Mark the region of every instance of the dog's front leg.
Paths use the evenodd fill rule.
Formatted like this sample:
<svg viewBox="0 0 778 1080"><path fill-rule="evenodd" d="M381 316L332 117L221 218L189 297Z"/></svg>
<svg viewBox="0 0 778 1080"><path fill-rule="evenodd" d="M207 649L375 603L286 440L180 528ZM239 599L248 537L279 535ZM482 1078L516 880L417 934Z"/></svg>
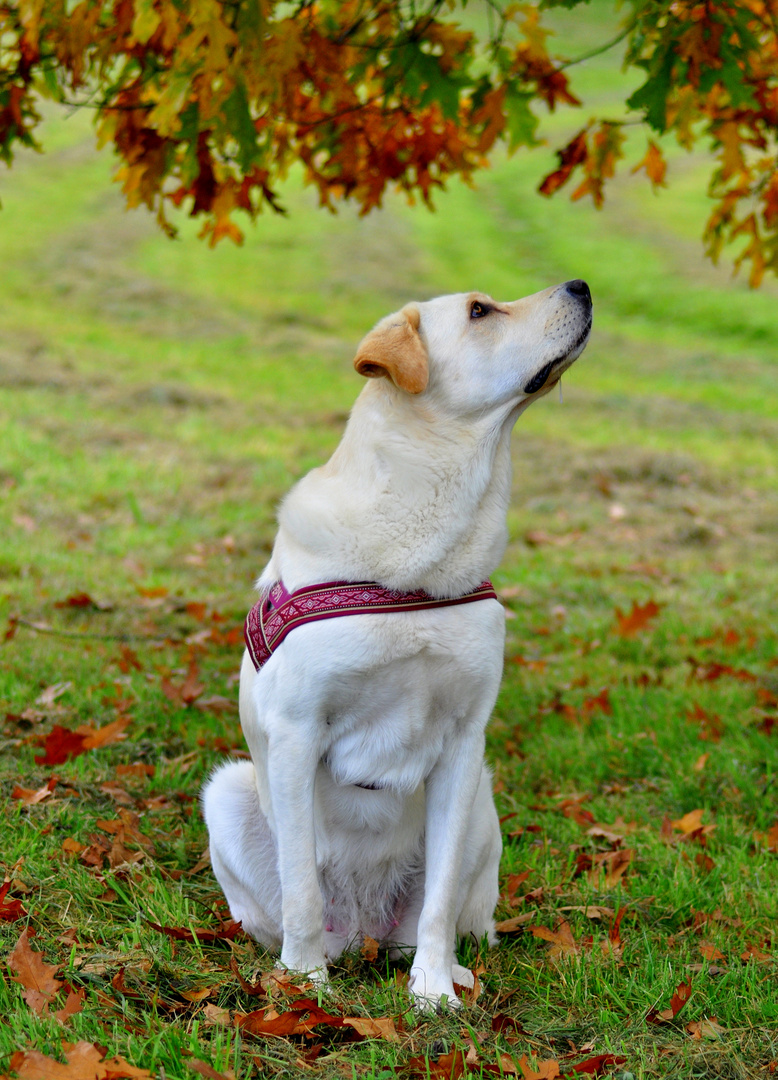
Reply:
<svg viewBox="0 0 778 1080"><path fill-rule="evenodd" d="M419 1008L436 1008L445 994L450 1006L460 1004L454 992L452 968L457 903L463 847L482 768L485 739L481 725L450 741L449 746L425 782L426 796L425 865L425 897L418 924L417 948L408 985Z"/></svg>
<svg viewBox="0 0 778 1080"><path fill-rule="evenodd" d="M281 964L291 970L307 973L317 982L327 981L323 926L323 901L317 873L314 818L314 785L320 750L315 739L307 737L310 733L287 724L274 724L268 743L268 776L278 852L282 902L282 940Z"/></svg>

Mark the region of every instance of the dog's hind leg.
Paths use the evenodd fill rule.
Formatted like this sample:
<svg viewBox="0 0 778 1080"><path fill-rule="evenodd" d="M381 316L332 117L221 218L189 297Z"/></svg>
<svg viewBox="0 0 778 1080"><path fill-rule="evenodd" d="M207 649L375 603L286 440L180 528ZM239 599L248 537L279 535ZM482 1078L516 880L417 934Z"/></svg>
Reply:
<svg viewBox="0 0 778 1080"><path fill-rule="evenodd" d="M254 767L249 761L227 763L215 771L202 793L202 806L209 833L211 863L216 877L226 897L233 919L242 922L244 930L267 947L278 948L282 943L281 894L277 850L272 832L260 807Z"/></svg>

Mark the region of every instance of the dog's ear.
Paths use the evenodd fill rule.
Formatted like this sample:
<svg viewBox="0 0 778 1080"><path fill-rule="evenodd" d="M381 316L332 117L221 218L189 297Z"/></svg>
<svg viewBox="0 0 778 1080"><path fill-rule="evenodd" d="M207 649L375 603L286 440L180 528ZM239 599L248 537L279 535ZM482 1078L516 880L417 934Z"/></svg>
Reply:
<svg viewBox="0 0 778 1080"><path fill-rule="evenodd" d="M425 390L429 376L427 351L419 335L420 314L416 305L408 305L399 312L383 319L376 326L360 343L353 365L360 374L370 378L387 377L399 388L411 394L418 394Z"/></svg>

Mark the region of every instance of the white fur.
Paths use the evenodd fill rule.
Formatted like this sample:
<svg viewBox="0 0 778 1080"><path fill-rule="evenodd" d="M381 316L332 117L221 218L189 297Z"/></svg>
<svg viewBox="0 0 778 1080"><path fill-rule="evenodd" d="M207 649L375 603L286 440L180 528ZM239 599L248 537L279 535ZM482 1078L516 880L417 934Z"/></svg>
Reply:
<svg viewBox="0 0 778 1080"><path fill-rule="evenodd" d="M216 771L203 794L213 867L235 918L266 947L281 947L281 963L325 981L327 963L368 934L396 951L415 950L409 987L421 1006L456 1001L453 983L473 980L452 958L457 935L493 940L501 843L489 772L483 762L484 730L498 693L502 664L505 618L496 600L408 613L367 614L302 625L293 631L258 673L244 654L240 692L241 719L253 762L228 763ZM589 303L562 285L513 303L497 304L480 294L457 294L412 306L413 321L428 357L429 382L421 392L408 393L386 378L371 379L357 401L340 445L329 462L301 479L282 504L273 554L258 583L262 591L281 579L289 590L330 580L372 581L401 590L423 589L438 597L455 597L474 589L497 565L504 551L510 486L509 433L522 410L551 388L584 347L592 313ZM546 384L533 395L521 389L551 360L558 360ZM486 318L471 318L473 301L493 306Z"/></svg>

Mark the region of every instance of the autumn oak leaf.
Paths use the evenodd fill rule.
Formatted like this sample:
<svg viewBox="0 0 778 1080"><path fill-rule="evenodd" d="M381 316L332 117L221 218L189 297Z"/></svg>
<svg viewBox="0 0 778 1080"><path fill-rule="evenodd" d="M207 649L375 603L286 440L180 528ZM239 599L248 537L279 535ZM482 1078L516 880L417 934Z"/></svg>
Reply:
<svg viewBox="0 0 778 1080"><path fill-rule="evenodd" d="M15 973L11 978L23 987L23 996L29 1007L39 1016L48 1011L48 1006L64 984L62 980L56 978L55 974L60 966L48 964L43 960L41 953L32 949L29 942L29 931L25 928L8 958L9 967Z"/></svg>
<svg viewBox="0 0 778 1080"><path fill-rule="evenodd" d="M630 612L623 614L619 608L615 609L616 623L616 633L623 638L633 638L641 631L647 627L650 622L658 616L662 607L650 599L643 607L635 601Z"/></svg>

